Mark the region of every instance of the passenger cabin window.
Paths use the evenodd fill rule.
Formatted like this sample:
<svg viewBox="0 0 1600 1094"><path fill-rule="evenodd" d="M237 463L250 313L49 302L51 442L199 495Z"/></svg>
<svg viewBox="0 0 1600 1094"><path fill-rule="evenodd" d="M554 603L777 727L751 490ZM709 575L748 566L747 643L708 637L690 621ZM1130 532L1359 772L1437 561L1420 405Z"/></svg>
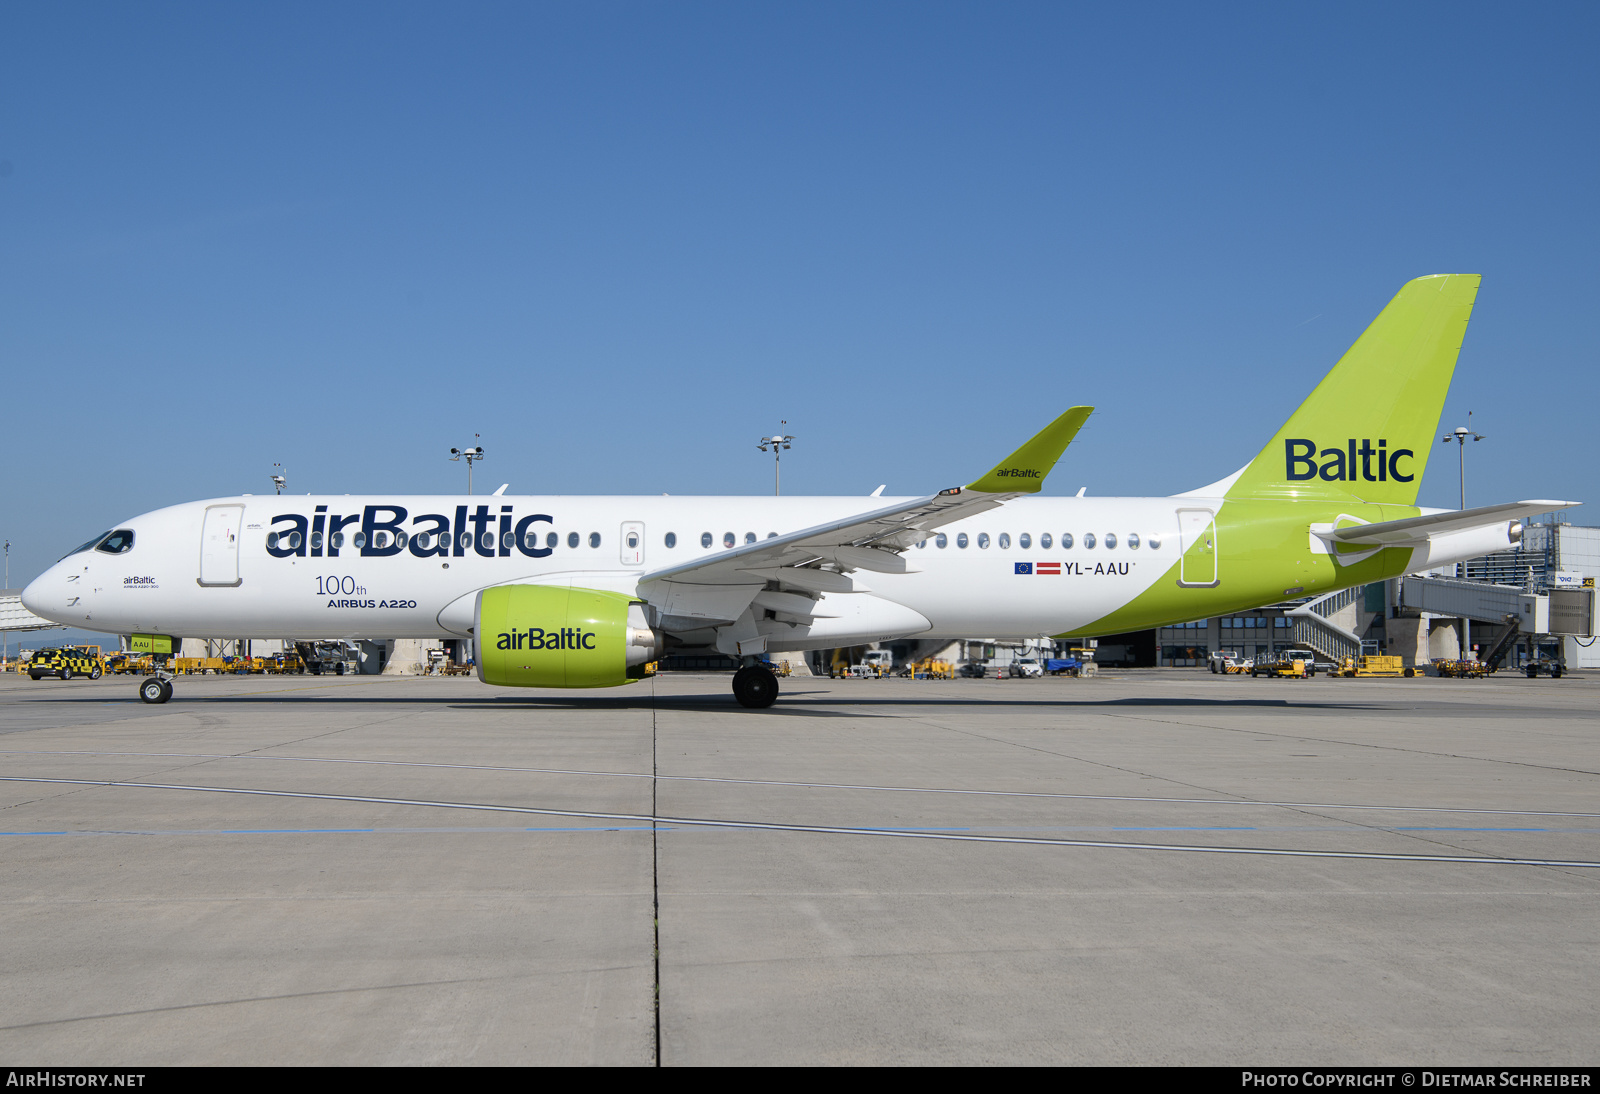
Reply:
<svg viewBox="0 0 1600 1094"><path fill-rule="evenodd" d="M734 533L730 531L724 533L723 542L725 548L733 548L736 543L736 537Z"/></svg>
<svg viewBox="0 0 1600 1094"><path fill-rule="evenodd" d="M1104 545L1108 550L1113 549L1117 546L1117 536L1113 533L1107 533L1104 538Z"/></svg>
<svg viewBox="0 0 1600 1094"><path fill-rule="evenodd" d="M1048 533L1041 534L1039 542L1041 549L1049 550L1052 546L1052 536Z"/></svg>
<svg viewBox="0 0 1600 1094"><path fill-rule="evenodd" d="M1011 545L1010 535L1007 533L1001 533L998 537L997 544L1000 549L1009 549Z"/></svg>
<svg viewBox="0 0 1600 1094"><path fill-rule="evenodd" d="M676 547L677 538L675 533L669 531L664 538L664 546L670 549ZM634 545L630 541L630 546Z"/></svg>
<svg viewBox="0 0 1600 1094"><path fill-rule="evenodd" d="M1085 549L1094 549L1096 545L1096 536L1092 533L1086 533L1083 538L1083 545Z"/></svg>
<svg viewBox="0 0 1600 1094"><path fill-rule="evenodd" d="M559 541L557 533L551 532L546 535L545 543L547 548L553 549L557 546Z"/></svg>
<svg viewBox="0 0 1600 1094"><path fill-rule="evenodd" d="M589 546L593 549L597 549L601 546L602 540L600 533L592 531L589 535Z"/></svg>
<svg viewBox="0 0 1600 1094"><path fill-rule="evenodd" d="M1129 549L1137 550L1140 546L1140 538L1138 534L1134 533L1130 533L1127 538L1126 542Z"/></svg>
<svg viewBox="0 0 1600 1094"><path fill-rule="evenodd" d="M942 549L946 548L948 544L948 538L946 534L942 533L938 533L935 537L934 541L937 548Z"/></svg>
<svg viewBox="0 0 1600 1094"><path fill-rule="evenodd" d="M708 532L702 533L701 542L703 548L710 548L713 544L713 538L712 533Z"/></svg>
<svg viewBox="0 0 1600 1094"><path fill-rule="evenodd" d="M569 533L567 537L567 546L572 549L576 549L580 543L580 534L574 531Z"/></svg>
<svg viewBox="0 0 1600 1094"><path fill-rule="evenodd" d="M744 539L745 544L753 544L758 540L754 532L746 532Z"/></svg>
<svg viewBox="0 0 1600 1094"><path fill-rule="evenodd" d="M968 535L965 533L959 533L956 540L958 548L963 549L967 548L968 544Z"/></svg>
<svg viewBox="0 0 1600 1094"><path fill-rule="evenodd" d="M1064 533L1061 537L1061 548L1064 550L1072 549L1074 545L1074 537L1069 533Z"/></svg>
<svg viewBox="0 0 1600 1094"><path fill-rule="evenodd" d="M1019 534L1018 541L1019 548L1025 550L1030 549L1031 545L1031 537L1028 533Z"/></svg>

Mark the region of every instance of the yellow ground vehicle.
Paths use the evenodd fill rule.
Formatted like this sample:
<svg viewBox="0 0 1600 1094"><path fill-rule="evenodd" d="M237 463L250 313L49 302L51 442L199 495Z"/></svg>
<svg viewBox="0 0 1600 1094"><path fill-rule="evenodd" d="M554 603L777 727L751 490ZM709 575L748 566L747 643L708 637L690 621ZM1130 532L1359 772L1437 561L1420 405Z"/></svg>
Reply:
<svg viewBox="0 0 1600 1094"><path fill-rule="evenodd" d="M1433 663L1440 676L1458 678L1483 678L1490 674L1489 666L1484 662L1474 659L1436 659Z"/></svg>
<svg viewBox="0 0 1600 1094"><path fill-rule="evenodd" d="M1263 676L1270 678L1289 678L1310 679L1313 674L1312 662L1302 657L1281 656L1274 659L1263 660L1258 658L1256 663L1250 670L1252 677Z"/></svg>
<svg viewBox="0 0 1600 1094"><path fill-rule="evenodd" d="M45 649L34 652L26 667L26 671L32 680L37 681L48 675L56 676L65 681L77 676L85 676L96 680L103 674L104 666L98 655L98 647L93 647L94 655L80 648L57 648Z"/></svg>
<svg viewBox="0 0 1600 1094"><path fill-rule="evenodd" d="M1333 675L1355 678L1410 678L1419 674L1417 669L1404 666L1402 657L1387 655L1364 655L1358 658L1345 658Z"/></svg>
<svg viewBox="0 0 1600 1094"><path fill-rule="evenodd" d="M109 672L116 674L134 674L149 675L155 671L154 660L151 655L123 652L112 656L108 661L107 668Z"/></svg>

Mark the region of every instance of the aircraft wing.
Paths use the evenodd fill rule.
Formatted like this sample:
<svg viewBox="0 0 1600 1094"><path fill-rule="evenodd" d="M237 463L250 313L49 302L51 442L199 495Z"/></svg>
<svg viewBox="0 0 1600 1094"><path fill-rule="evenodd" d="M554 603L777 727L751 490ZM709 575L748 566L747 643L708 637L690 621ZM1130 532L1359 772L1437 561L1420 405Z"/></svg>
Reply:
<svg viewBox="0 0 1600 1094"><path fill-rule="evenodd" d="M648 572L640 578L640 590L649 600L667 605L668 613L703 619L734 619L768 580L775 580L803 592L849 592L856 586L846 574L858 569L889 573L910 572L902 552L926 538L936 528L997 507L1017 497L1041 490L1043 481L1094 408L1074 406L986 474L970 484L711 554L696 561ZM732 586L719 594L712 586ZM735 589L749 590L742 598Z"/></svg>
<svg viewBox="0 0 1600 1094"><path fill-rule="evenodd" d="M1450 511L1392 521L1339 528L1317 533L1324 538L1337 543L1382 546L1401 546L1425 542L1435 536L1468 530L1532 515L1575 506L1582 503L1556 500L1529 500L1481 507L1459 511Z"/></svg>

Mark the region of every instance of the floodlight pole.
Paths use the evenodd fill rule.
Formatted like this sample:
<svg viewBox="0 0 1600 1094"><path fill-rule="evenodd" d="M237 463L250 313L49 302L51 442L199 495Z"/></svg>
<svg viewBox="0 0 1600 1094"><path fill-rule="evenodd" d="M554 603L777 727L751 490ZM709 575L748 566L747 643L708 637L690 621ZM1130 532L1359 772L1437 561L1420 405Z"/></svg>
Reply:
<svg viewBox="0 0 1600 1094"><path fill-rule="evenodd" d="M468 495L472 495L472 465L474 461L480 461L486 457L481 446L475 445L474 447L463 449L451 448L451 462L458 462L464 457L467 463L468 483ZM474 433L474 441L480 440L481 435Z"/></svg>
<svg viewBox="0 0 1600 1094"><path fill-rule="evenodd" d="M1458 444L1458 459L1460 490L1460 510L1465 511L1464 446L1469 436L1475 443L1487 438L1461 425L1441 438L1441 443L1449 443L1453 438ZM1471 655L1471 623L1469 618L1462 616L1462 644L1461 656L1465 658ZM1457 576L1463 580L1467 577L1467 562L1464 560L1457 564ZM1471 411L1467 416L1470 422Z"/></svg>
<svg viewBox="0 0 1600 1094"><path fill-rule="evenodd" d="M1460 509L1465 511L1464 448L1465 442L1469 437L1476 442L1486 439L1485 436L1472 431L1464 426L1460 426L1440 439L1442 443L1448 443L1454 439L1458 444L1458 458L1460 482Z"/></svg>
<svg viewBox="0 0 1600 1094"><path fill-rule="evenodd" d="M759 450L765 452L770 444L775 460L775 496L781 495L781 450L792 448L790 442L795 439L792 435L780 435L769 437L763 437L758 445ZM782 420L779 425L786 426L786 420Z"/></svg>

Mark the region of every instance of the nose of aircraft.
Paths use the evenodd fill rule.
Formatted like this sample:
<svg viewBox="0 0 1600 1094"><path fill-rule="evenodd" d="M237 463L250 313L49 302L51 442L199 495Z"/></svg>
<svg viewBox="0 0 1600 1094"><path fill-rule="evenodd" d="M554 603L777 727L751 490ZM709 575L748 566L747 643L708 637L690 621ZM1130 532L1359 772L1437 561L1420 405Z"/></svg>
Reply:
<svg viewBox="0 0 1600 1094"><path fill-rule="evenodd" d="M21 592L21 601L26 609L36 615L60 623L59 617L65 613L68 598L65 592L65 582L59 562L30 582Z"/></svg>

